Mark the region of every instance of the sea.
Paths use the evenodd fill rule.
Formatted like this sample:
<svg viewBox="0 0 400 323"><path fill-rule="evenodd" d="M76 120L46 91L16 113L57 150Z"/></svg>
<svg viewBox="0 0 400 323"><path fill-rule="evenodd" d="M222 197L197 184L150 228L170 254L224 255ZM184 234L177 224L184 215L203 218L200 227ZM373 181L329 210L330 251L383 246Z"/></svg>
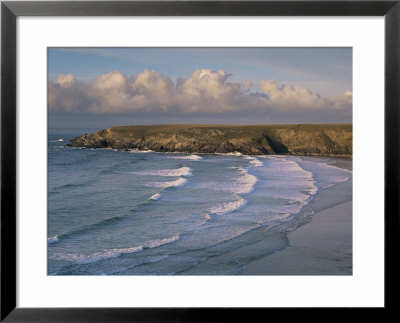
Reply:
<svg viewBox="0 0 400 323"><path fill-rule="evenodd" d="M98 129L48 129L48 275L239 275L243 273L248 263L283 249L288 246L287 233L308 222L315 212L306 207L319 191L352 179L352 171L334 166L337 160L330 158L267 155L263 156L246 156L237 152L225 154L161 153L151 151L104 149L87 149L67 147L69 140L84 133L90 133Z"/></svg>

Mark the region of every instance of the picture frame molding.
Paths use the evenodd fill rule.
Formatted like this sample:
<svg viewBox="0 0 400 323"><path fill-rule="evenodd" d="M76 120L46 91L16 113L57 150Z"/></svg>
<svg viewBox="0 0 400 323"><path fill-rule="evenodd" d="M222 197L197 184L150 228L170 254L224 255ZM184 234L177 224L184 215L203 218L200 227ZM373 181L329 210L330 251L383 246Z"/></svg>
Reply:
<svg viewBox="0 0 400 323"><path fill-rule="evenodd" d="M396 310L396 299L392 292L400 285L394 255L398 254L396 239L399 235L399 202L400 159L399 134L400 114L400 1L387 1L382 1L65 1L2 1L1 6L1 184L1 266L0 320L7 322L84 322L88 321L109 322L149 321L158 322L177 321L181 322L198 321L236 321L243 315L255 316L267 309L221 308L58 308L21 308L17 307L17 176L17 151L16 147L17 129L16 125L17 107L16 75L17 33L16 23L19 16L324 16L384 16L385 22L385 208L385 310ZM290 308L274 308L276 312ZM377 309L376 315L380 315L382 309ZM294 307L289 309L300 311Z"/></svg>

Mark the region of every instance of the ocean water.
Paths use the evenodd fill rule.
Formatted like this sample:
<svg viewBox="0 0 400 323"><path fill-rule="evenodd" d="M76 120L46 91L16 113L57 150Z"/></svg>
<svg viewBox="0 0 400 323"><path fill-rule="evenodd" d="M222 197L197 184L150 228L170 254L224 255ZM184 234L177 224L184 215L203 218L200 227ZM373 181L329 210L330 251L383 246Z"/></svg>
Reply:
<svg viewBox="0 0 400 323"><path fill-rule="evenodd" d="M97 129L49 129L48 154L48 275L236 275L242 273L247 263L287 247L286 233L305 223L314 212L305 208L319 190L350 180L353 172L334 167L335 159L286 156L245 156L238 153L226 154L204 154L158 153L150 151L121 151L110 149L86 149L65 147L69 139Z"/></svg>

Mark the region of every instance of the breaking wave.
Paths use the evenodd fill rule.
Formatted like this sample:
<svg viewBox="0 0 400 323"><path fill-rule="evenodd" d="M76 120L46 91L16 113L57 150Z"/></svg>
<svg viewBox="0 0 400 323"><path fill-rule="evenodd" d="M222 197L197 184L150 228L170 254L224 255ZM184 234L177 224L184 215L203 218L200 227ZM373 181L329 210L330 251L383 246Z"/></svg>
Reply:
<svg viewBox="0 0 400 323"><path fill-rule="evenodd" d="M240 166L240 167L237 168L241 174L241 175L236 182L238 184L233 186L235 193L240 194L245 194L249 193L254 190L254 185L258 182L258 178L256 176L249 174L247 170Z"/></svg>
<svg viewBox="0 0 400 323"><path fill-rule="evenodd" d="M153 195L148 199L153 200L157 200L162 196L158 193L157 193Z"/></svg>
<svg viewBox="0 0 400 323"><path fill-rule="evenodd" d="M145 184L146 186L163 188L167 188L172 187L177 188L182 187L187 184L188 180L184 178L180 178L174 181L158 182L150 182Z"/></svg>
<svg viewBox="0 0 400 323"><path fill-rule="evenodd" d="M225 155L234 156L243 156L243 154L239 152L235 151L236 152L230 152L225 154Z"/></svg>
<svg viewBox="0 0 400 323"><path fill-rule="evenodd" d="M186 156L170 156L166 158L171 159L189 160L193 160L195 161L199 160L202 160L203 158L197 155L190 155Z"/></svg>
<svg viewBox="0 0 400 323"><path fill-rule="evenodd" d="M151 150L144 150L134 149L130 149L129 152L132 153L150 153L154 151Z"/></svg>
<svg viewBox="0 0 400 323"><path fill-rule="evenodd" d="M252 168L253 167L260 167L264 165L262 161L261 161L255 157L249 156L245 156L244 158L248 160L249 160L249 162Z"/></svg>
<svg viewBox="0 0 400 323"><path fill-rule="evenodd" d="M210 209L209 210L210 213L218 215L225 215L235 211L241 208L247 204L247 201L242 198L239 198L238 200L231 202L223 203L217 206Z"/></svg>
<svg viewBox="0 0 400 323"><path fill-rule="evenodd" d="M190 167L184 166L177 169L173 169L155 170L144 171L134 172L136 174L141 175L160 176L165 177L169 177L186 176L184 177L192 176L192 170Z"/></svg>
<svg viewBox="0 0 400 323"><path fill-rule="evenodd" d="M59 239L57 235L49 238L48 239L48 244L51 244L59 241Z"/></svg>
<svg viewBox="0 0 400 323"><path fill-rule="evenodd" d="M52 257L54 259L74 262L80 264L85 264L94 263L102 260L120 257L120 256L134 253L143 251L145 249L151 249L159 247L166 244L172 243L180 239L179 234L176 234L168 238L151 240L146 242L142 245L125 248L116 248L104 250L100 252L96 252L88 255L76 254L59 254Z"/></svg>

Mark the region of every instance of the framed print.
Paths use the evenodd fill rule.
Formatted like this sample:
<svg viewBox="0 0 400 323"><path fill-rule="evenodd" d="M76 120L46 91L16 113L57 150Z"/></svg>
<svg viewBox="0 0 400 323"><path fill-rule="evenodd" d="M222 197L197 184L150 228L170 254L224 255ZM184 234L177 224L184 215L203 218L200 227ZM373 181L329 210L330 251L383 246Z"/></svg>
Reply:
<svg viewBox="0 0 400 323"><path fill-rule="evenodd" d="M2 3L2 104L1 319L5 321L197 321L201 320L234 321L239 307L247 316L271 308L395 308L394 298L388 292L397 285L393 255L397 253L393 240L398 231L399 11L399 1L263 1L31 2L7 1Z"/></svg>

